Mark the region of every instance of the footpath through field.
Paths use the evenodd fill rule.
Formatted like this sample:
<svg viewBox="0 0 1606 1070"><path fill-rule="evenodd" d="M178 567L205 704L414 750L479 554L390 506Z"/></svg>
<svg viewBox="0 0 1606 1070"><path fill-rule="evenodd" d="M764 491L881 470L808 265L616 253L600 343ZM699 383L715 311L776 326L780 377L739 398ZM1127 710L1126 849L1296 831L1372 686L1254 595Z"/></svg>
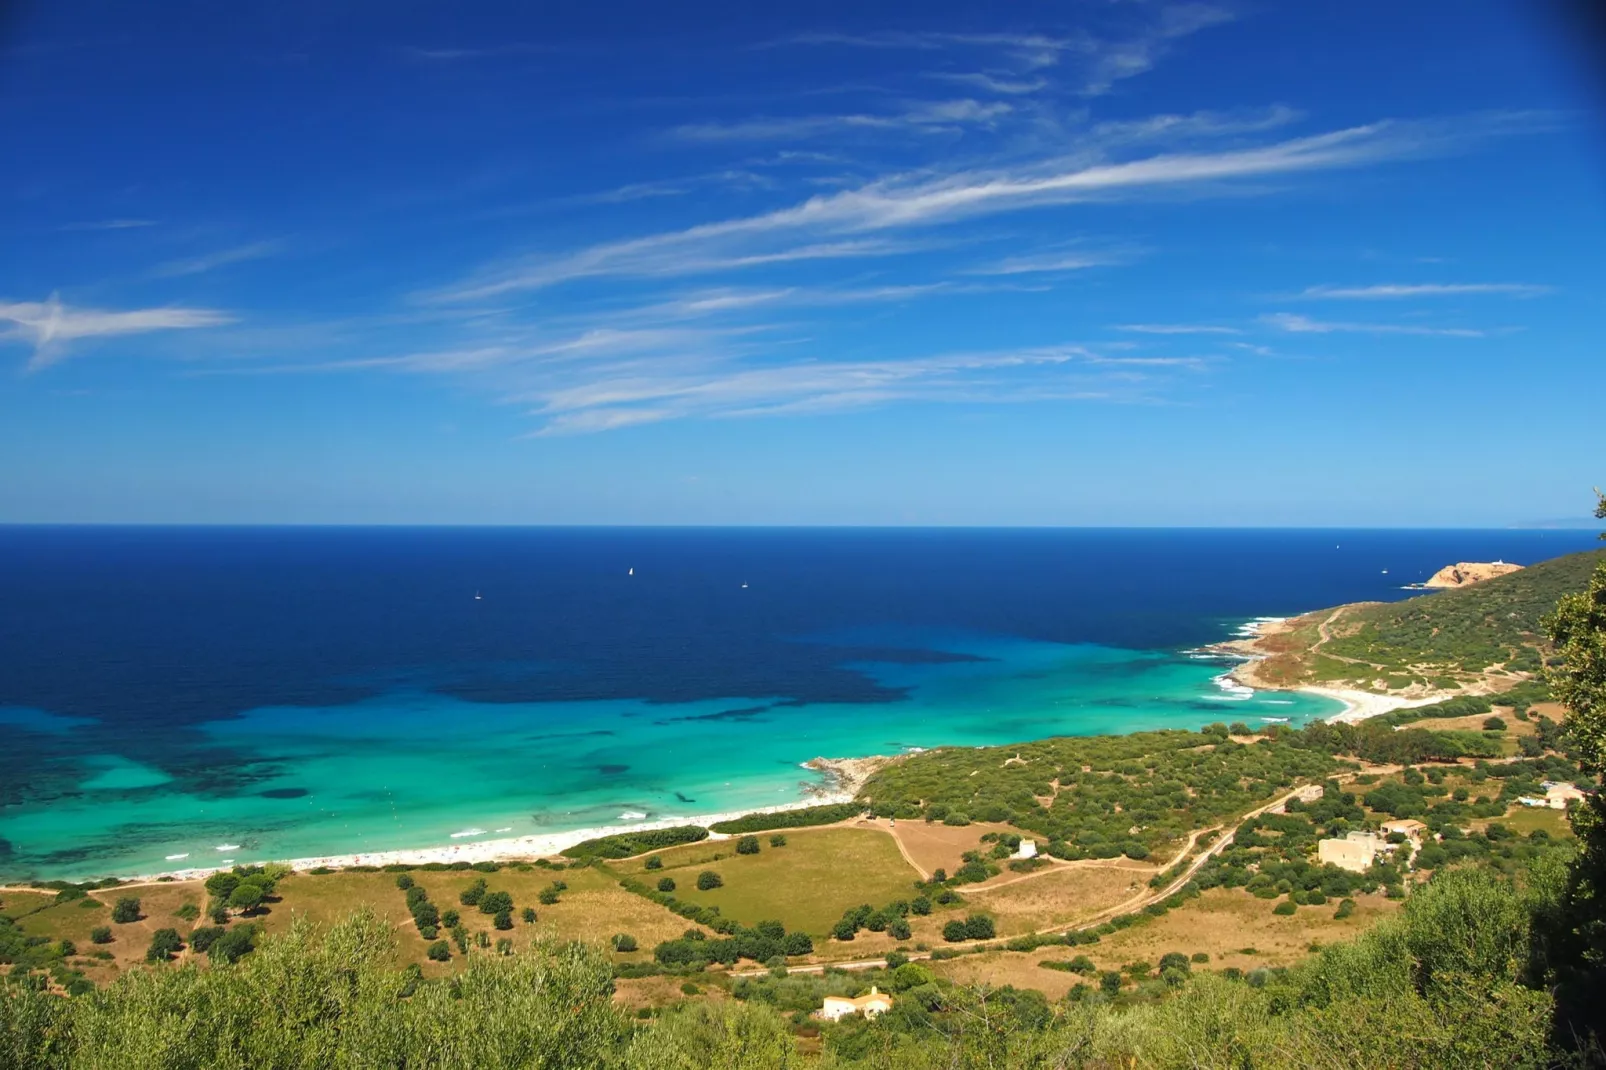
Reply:
<svg viewBox="0 0 1606 1070"><path fill-rule="evenodd" d="M1243 823L1287 803L1298 795L1301 787L1246 813L1226 832L1205 850L1195 857L1179 875L1161 889L1145 892L1087 918L1023 935L1045 935L1090 928L1121 914L1134 912L1180 891L1204 865L1228 846ZM828 968L854 970L886 967L886 957L834 962L788 968L788 973L822 973ZM1159 869L1162 873L1179 864L1193 849L1199 837L1211 829L1195 830L1173 858ZM964 944L965 952L972 953L978 949L995 950L1004 948L1016 936ZM768 969L730 971L731 977L755 977L767 975ZM1046 873L1058 871L1060 867L1053 867L990 887L999 887ZM932 952L917 952L907 955L909 962L932 959Z"/></svg>

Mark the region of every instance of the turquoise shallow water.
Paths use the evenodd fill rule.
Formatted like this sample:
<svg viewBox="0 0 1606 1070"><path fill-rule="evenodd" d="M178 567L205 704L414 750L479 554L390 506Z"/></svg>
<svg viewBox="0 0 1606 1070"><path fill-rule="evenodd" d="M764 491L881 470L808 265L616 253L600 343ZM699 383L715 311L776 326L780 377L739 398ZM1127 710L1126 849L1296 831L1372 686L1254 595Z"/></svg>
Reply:
<svg viewBox="0 0 1606 1070"><path fill-rule="evenodd" d="M247 860L464 844L471 828L500 837L727 811L796 800L816 779L800 762L945 745L1008 743L1060 733L1104 733L1274 716L1297 722L1337 708L1309 695L1237 695L1212 682L1224 667L1180 653L1230 635L1244 621L1366 599L1393 599L1450 560L1531 561L1594 545L1589 532L564 529L0 528L0 880L147 872Z"/></svg>
<svg viewBox="0 0 1606 1070"><path fill-rule="evenodd" d="M198 727L209 742L254 757L251 791L234 794L186 792L161 769L112 753L86 755L85 777L67 797L7 811L3 832L23 852L36 845L83 852L83 859L53 867L53 875L69 877L162 870L239 861L449 845L481 839L451 835L478 828L489 838L736 810L796 801L820 779L799 765L814 756L853 757L945 745L998 744L1059 734L1090 734L1200 725L1214 721L1287 719L1294 723L1335 712L1339 704L1311 695L1230 690L1215 680L1226 666L1180 655L1007 639L925 640L956 660L933 663L859 662L849 668L907 697L878 703L797 703L783 696L739 696L674 703L625 700L483 704L425 691L395 692L335 707L260 707Z"/></svg>

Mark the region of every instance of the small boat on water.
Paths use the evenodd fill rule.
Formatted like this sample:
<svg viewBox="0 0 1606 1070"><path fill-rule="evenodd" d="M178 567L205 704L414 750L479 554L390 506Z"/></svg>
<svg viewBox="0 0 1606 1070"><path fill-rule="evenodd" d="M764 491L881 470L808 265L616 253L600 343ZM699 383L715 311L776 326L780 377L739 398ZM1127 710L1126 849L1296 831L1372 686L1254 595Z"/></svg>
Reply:
<svg viewBox="0 0 1606 1070"><path fill-rule="evenodd" d="M633 567L627 568L627 576L633 576Z"/></svg>
<svg viewBox="0 0 1606 1070"><path fill-rule="evenodd" d="M480 591L477 589L474 595L474 600L481 600L482 598Z"/></svg>

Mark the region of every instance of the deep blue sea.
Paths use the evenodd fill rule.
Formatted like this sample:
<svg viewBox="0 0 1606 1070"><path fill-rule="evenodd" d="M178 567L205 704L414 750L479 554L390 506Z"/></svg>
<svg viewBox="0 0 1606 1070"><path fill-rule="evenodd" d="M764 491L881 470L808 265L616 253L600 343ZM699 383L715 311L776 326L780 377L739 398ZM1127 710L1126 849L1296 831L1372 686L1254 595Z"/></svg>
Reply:
<svg viewBox="0 0 1606 1070"><path fill-rule="evenodd" d="M1186 655L1261 616L1282 616L1348 601L1408 597L1401 587L1459 559L1531 562L1594 546L1590 532L1458 531L96 528L0 527L0 879L148 872L222 862L437 845L473 839L714 812L797 800L813 776L798 765L809 758L1266 718L1301 720L1335 711L1325 698L1281 693L1236 694L1215 682L1225 666Z"/></svg>

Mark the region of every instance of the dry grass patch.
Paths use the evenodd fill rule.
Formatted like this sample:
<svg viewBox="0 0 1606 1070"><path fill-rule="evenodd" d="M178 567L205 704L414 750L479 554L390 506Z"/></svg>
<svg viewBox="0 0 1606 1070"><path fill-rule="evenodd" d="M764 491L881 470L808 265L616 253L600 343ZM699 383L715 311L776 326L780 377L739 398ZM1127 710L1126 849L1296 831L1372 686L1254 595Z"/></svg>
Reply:
<svg viewBox="0 0 1606 1070"><path fill-rule="evenodd" d="M788 929L809 932L818 941L847 910L865 902L877 908L897 899L913 899L916 874L903 859L889 836L878 830L835 827L785 831L787 846L770 847L768 833L759 834L761 849L757 855L738 855L732 840L690 845L660 852L663 869L646 872L642 859L621 863L616 868L652 885L666 875L677 882L673 894L683 901L718 906L723 915L749 926L763 920L780 920ZM697 874L704 870L714 871L724 881L723 887L707 891L696 889Z"/></svg>
<svg viewBox="0 0 1606 1070"><path fill-rule="evenodd" d="M648 977L635 979L620 979L615 982L614 1002L629 1011L644 1007L664 1008L684 1002L689 999L720 1000L727 998L726 990L702 977ZM682 985L689 981L701 991L695 996L689 996L682 991Z"/></svg>
<svg viewBox="0 0 1606 1070"><path fill-rule="evenodd" d="M980 837L990 832L1020 835L1026 838L1042 838L1030 833L1024 833L1003 824L977 822L966 826L949 826L936 822L902 821L888 830L896 836L915 863L929 874L940 868L952 875L963 863L962 856L965 852L992 846L982 844Z"/></svg>
<svg viewBox="0 0 1606 1070"><path fill-rule="evenodd" d="M1325 944L1351 939L1401 906L1379 894L1354 896L1358 908L1348 919L1336 920L1337 901L1321 906L1300 907L1294 915L1281 916L1271 913L1276 901L1258 899L1241 890L1218 888L1205 891L1199 898L1150 921L1105 937L1097 944L1062 949L1069 954L1039 957L1070 957L1085 953L1103 969L1114 969L1136 960L1155 962L1169 951L1210 954L1210 969L1235 966L1246 971L1262 966L1288 966L1307 956L1313 940Z"/></svg>
<svg viewBox="0 0 1606 1070"><path fill-rule="evenodd" d="M649 901L624 891L610 874L595 868L555 871L537 868L526 871L505 868L493 874L474 871L413 872L408 875L425 890L441 914L456 909L474 947L479 933L484 932L493 944L501 938L513 939L515 949L522 949L533 939L546 937L605 945L616 933L633 935L642 951L617 957L621 962L648 957L655 943L681 935L692 924ZM428 943L420 936L407 909L405 892L396 886L397 874L340 872L324 875L298 874L279 882L280 901L264 919L270 932L285 928L300 914L327 926L368 905L398 928L402 961L424 963ZM460 902L460 893L482 878L490 891L506 891L514 898L513 930L496 930L493 917ZM558 879L568 885L554 905L540 904L538 894ZM522 912L527 906L538 911L535 924L523 922ZM444 927L438 936L451 939Z"/></svg>
<svg viewBox="0 0 1606 1070"><path fill-rule="evenodd" d="M56 892L16 889L7 889L0 892L0 915L14 919L50 906L56 901Z"/></svg>
<svg viewBox="0 0 1606 1070"><path fill-rule="evenodd" d="M995 918L1000 936L1012 936L1074 923L1094 916L1148 890L1147 881L1156 871L1150 867L1124 867L1105 865L1064 865L1034 874L1027 879L993 887L973 886L962 889L970 907L984 911Z"/></svg>
<svg viewBox="0 0 1606 1070"><path fill-rule="evenodd" d="M86 898L48 906L17 921L23 932L55 940L66 939L75 943L79 954L70 962L98 984L108 980L131 965L143 963L155 930L172 927L182 934L188 933L193 924L176 916L175 912L186 903L204 906L204 893L198 882L175 882L98 890ZM142 918L132 923L112 923L110 906L124 895L140 899ZM98 946L90 941L91 929L102 925L112 929L112 943ZM113 957L110 961L88 957L94 951L110 952ZM3 897L11 902L12 893Z"/></svg>
<svg viewBox="0 0 1606 1070"><path fill-rule="evenodd" d="M1069 958L1085 949L1050 948L1028 953L1008 952L991 952L948 960L922 963L934 972L958 984L972 986L985 984L994 987L1012 985L1018 989L1036 989L1052 1001L1061 999L1074 985L1089 979L1074 974L1040 967L1037 963L1044 959Z"/></svg>
<svg viewBox="0 0 1606 1070"><path fill-rule="evenodd" d="M1352 939L1401 905L1378 895L1356 897L1357 911L1347 919L1335 920L1336 901L1321 907L1301 907L1294 916L1272 915L1273 901L1261 900L1239 890L1217 888L1162 916L1102 938L1098 943L1073 947L1044 947L1032 952L997 951L927 964L956 982L1036 989L1057 1000L1078 983L1096 983L1097 975L1086 977L1038 966L1042 960L1067 960L1086 954L1100 971L1121 970L1130 963L1142 960L1154 965L1168 952L1209 954L1209 963L1193 965L1195 970L1237 968L1246 972L1259 967L1289 966L1311 955L1311 943L1327 944Z"/></svg>

